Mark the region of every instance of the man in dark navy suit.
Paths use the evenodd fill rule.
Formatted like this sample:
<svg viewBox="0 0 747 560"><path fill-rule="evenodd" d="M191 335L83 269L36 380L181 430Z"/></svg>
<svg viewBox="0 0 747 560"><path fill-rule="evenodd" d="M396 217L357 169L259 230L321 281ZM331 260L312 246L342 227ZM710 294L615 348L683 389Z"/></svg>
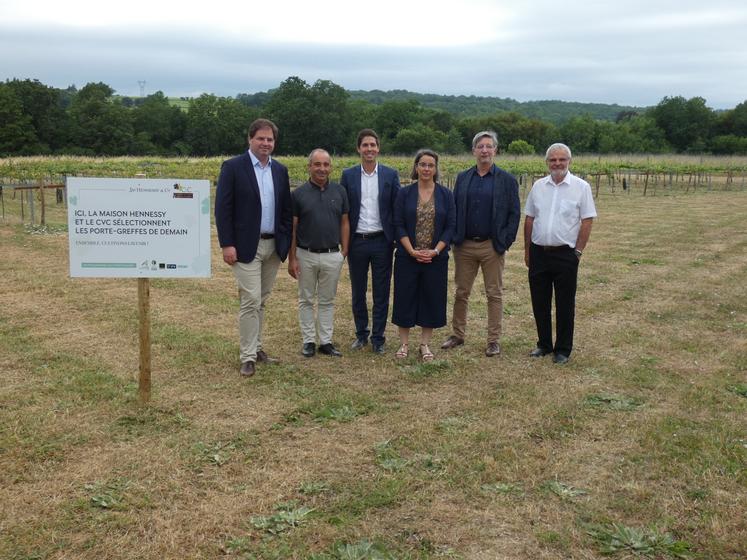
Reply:
<svg viewBox="0 0 747 560"><path fill-rule="evenodd" d="M347 192L350 208L349 218L351 235L348 258L352 295L352 308L356 331L356 339L352 345L352 349L360 349L367 345L370 336L373 352L384 354L385 333L389 303L392 267L392 259L395 235L392 223L393 209L400 183L397 171L378 163L379 139L375 131L363 128L357 136L357 150L361 157L361 164L344 170L341 179L341 184ZM369 329L369 317L366 299L369 267L371 271L373 304L371 329Z"/></svg>
<svg viewBox="0 0 747 560"><path fill-rule="evenodd" d="M271 120L257 118L249 127L248 140L249 148L246 153L223 162L218 182L215 204L215 221L224 261L232 267L238 285L240 300L239 318L241 374L244 378L253 376L256 362L274 362L262 348L262 328L265 303L272 290L280 264L288 256L292 226L292 208L288 169L271 157L278 134L278 128Z"/></svg>

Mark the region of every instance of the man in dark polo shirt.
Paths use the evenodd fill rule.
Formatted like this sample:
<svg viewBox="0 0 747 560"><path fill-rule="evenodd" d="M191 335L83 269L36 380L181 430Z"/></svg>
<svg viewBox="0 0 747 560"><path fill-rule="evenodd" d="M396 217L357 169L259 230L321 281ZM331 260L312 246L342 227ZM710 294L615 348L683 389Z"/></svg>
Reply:
<svg viewBox="0 0 747 560"><path fill-rule="evenodd" d="M497 152L497 134L492 131L480 131L473 137L472 148L477 164L457 176L454 192L457 214L457 228L454 240L455 282L456 286L452 320L452 334L442 345L442 349L451 349L464 343L467 318L468 301L478 269L482 269L487 305L488 322L486 356L498 356L501 352L499 341L502 329L503 306L502 302L505 253L516 239L520 218L520 205L517 181L512 175L497 167L493 161Z"/></svg>
<svg viewBox="0 0 747 560"><path fill-rule="evenodd" d="M319 148L312 151L309 157L309 169L310 179L292 193L293 205L293 228L288 267L289 275L298 280L299 302L299 319L303 342L302 354L307 358L315 355L318 336L320 353L338 357L342 355L332 343L334 314L334 302L339 277L344 260L348 252L349 236L349 204L345 190L340 184L328 182L332 167L330 155L324 150ZM314 307L317 298L317 309L316 318Z"/></svg>

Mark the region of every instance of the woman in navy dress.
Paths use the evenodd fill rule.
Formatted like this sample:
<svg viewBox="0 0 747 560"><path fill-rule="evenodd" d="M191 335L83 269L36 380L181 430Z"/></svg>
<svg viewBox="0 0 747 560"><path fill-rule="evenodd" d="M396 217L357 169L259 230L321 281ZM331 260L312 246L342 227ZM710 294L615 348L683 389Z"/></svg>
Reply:
<svg viewBox="0 0 747 560"><path fill-rule="evenodd" d="M446 314L448 271L448 251L456 226L456 211L452 191L438 183L438 155L430 149L420 149L415 157L411 178L418 181L398 191L394 209L393 222L397 238L397 248L394 264L394 298L392 322L399 327L400 347L394 356L405 359L409 354L409 330L416 325L421 327L420 355L424 362L435 359L429 347L433 329L443 327L446 323Z"/></svg>

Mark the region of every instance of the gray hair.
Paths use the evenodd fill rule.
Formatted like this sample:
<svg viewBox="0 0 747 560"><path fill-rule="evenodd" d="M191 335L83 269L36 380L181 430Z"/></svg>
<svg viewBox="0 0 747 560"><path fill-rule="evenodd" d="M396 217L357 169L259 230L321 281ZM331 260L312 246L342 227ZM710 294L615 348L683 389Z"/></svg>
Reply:
<svg viewBox="0 0 747 560"><path fill-rule="evenodd" d="M482 138L487 137L491 138L494 146L497 150L498 145L498 141L496 132L489 130L479 131L473 138L472 143L472 149L475 149L479 140Z"/></svg>
<svg viewBox="0 0 747 560"><path fill-rule="evenodd" d="M548 147L546 153L545 160L549 159L551 153L558 150L564 150L567 154L569 159L572 159L572 155L571 150L568 146L562 143L554 143Z"/></svg>
<svg viewBox="0 0 747 560"><path fill-rule="evenodd" d="M328 151L322 148L315 148L310 152L308 162L310 165L312 162L313 156L318 152L322 152L326 154L330 159L331 162L331 157Z"/></svg>

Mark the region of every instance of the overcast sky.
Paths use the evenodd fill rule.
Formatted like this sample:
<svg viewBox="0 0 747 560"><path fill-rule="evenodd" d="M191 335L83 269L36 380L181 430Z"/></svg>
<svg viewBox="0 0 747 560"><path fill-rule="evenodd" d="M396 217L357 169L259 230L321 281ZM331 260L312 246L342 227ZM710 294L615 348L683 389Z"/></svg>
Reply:
<svg viewBox="0 0 747 560"><path fill-rule="evenodd" d="M290 76L298 76L310 83L326 78L348 89L403 89L425 93L510 97L521 101L551 99L643 106L654 105L666 95L703 96L712 108L731 108L747 99L747 2L743 0L635 0L621 1L479 0L379 0L375 2L281 0L274 2L219 0L130 0L118 2L97 0L0 0L0 79L32 78L57 88L103 81L123 95L140 95L139 81L145 80L145 94L160 90L170 96L195 96L205 92L226 96L265 91Z"/></svg>

